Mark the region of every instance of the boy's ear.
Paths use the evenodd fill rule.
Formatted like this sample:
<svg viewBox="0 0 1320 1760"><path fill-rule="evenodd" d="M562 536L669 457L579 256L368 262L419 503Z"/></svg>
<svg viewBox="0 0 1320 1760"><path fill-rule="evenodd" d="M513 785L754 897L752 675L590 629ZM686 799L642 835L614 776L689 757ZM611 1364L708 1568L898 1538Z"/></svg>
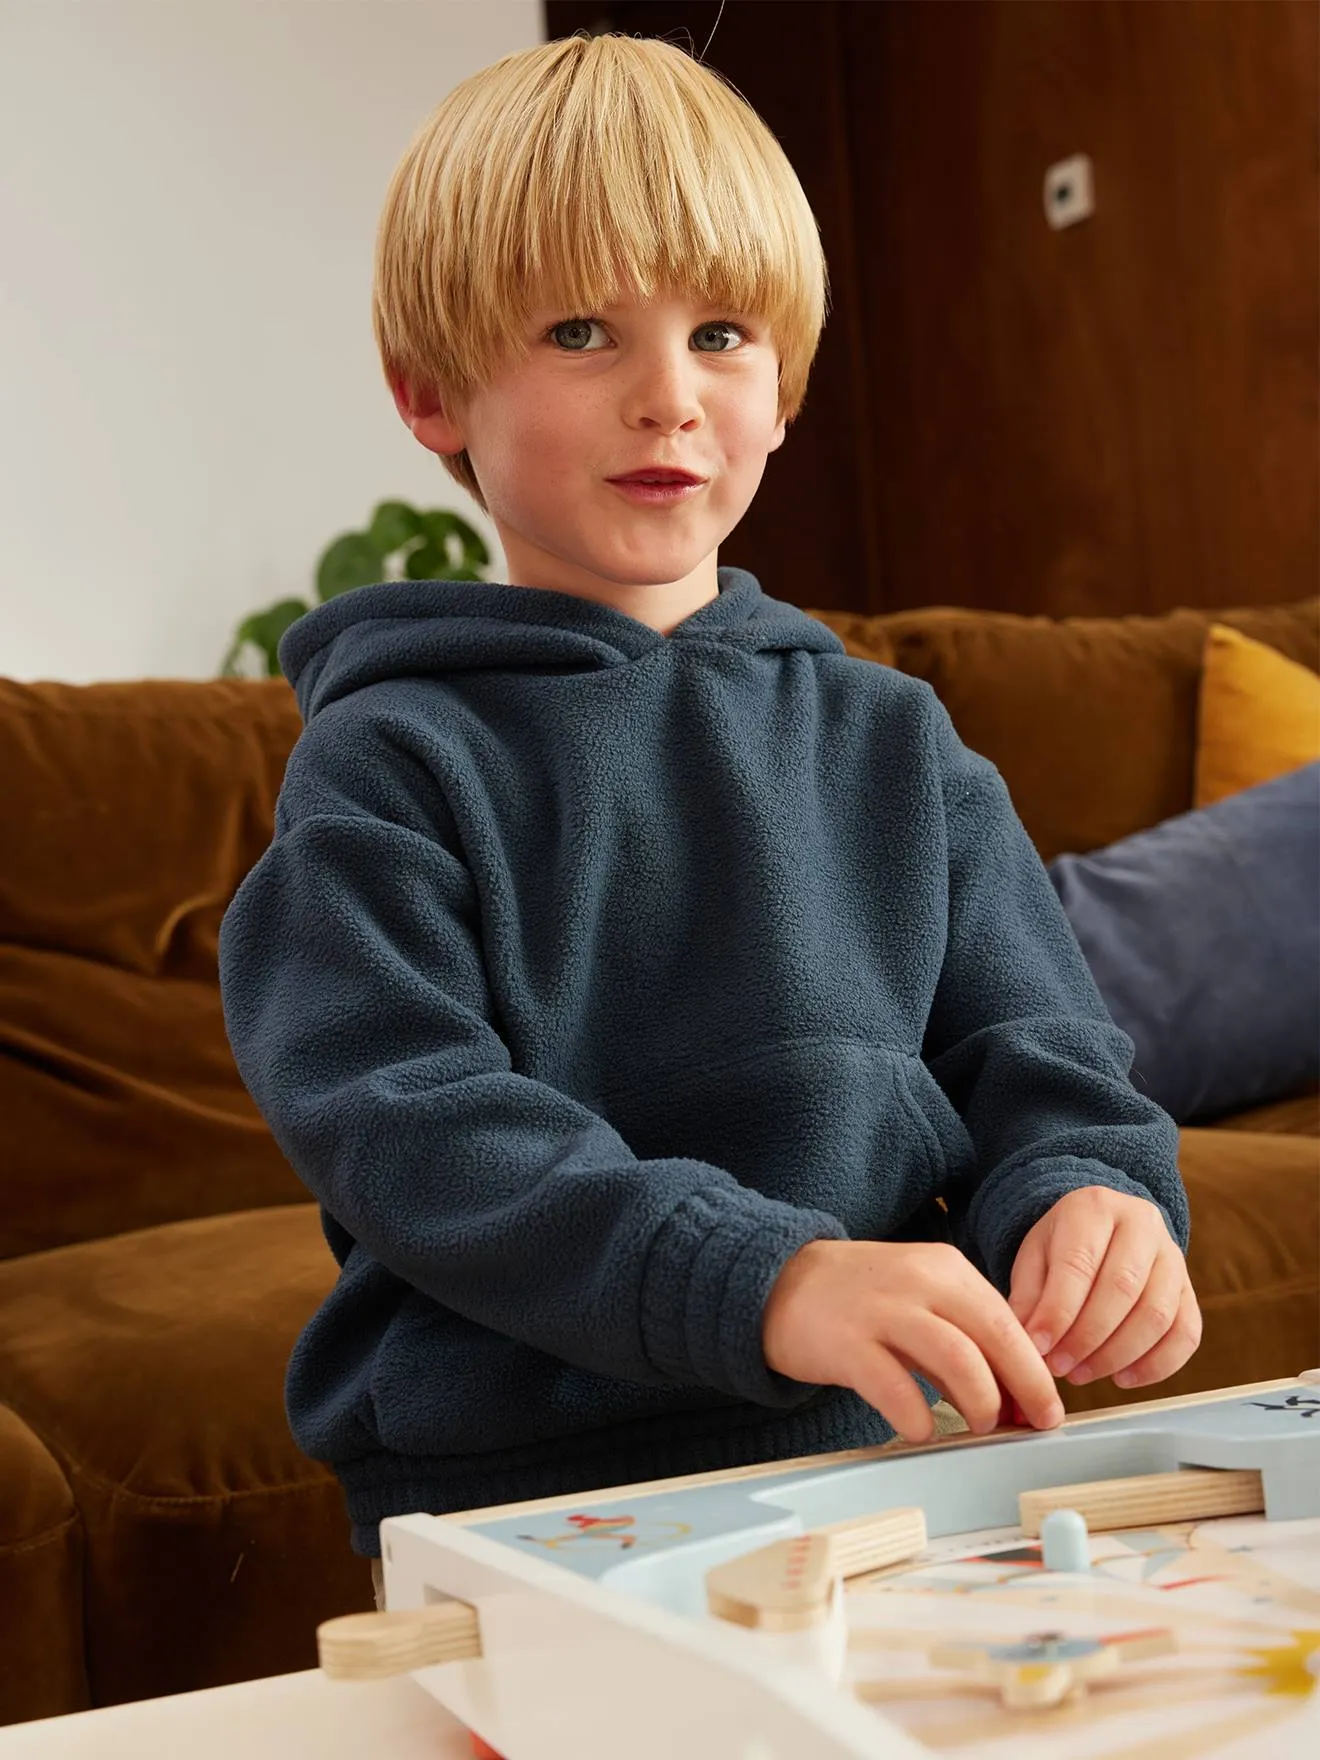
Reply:
<svg viewBox="0 0 1320 1760"><path fill-rule="evenodd" d="M438 396L425 388L411 383L400 373L390 373L389 383L399 415L408 424L416 417L432 413L439 401Z"/></svg>
<svg viewBox="0 0 1320 1760"><path fill-rule="evenodd" d="M782 444L786 435L786 422L781 418L774 432L768 447L768 451L777 450Z"/></svg>
<svg viewBox="0 0 1320 1760"><path fill-rule="evenodd" d="M448 413L439 393L432 388L411 383L400 374L390 374L389 385L400 417L419 442L429 450L442 455L451 455L463 451L464 443L458 428Z"/></svg>

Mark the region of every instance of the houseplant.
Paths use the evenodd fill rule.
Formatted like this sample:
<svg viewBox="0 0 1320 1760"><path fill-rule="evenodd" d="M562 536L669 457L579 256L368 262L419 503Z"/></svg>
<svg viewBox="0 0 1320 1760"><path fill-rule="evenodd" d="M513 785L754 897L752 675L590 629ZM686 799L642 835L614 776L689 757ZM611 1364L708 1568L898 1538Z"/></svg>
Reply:
<svg viewBox="0 0 1320 1760"><path fill-rule="evenodd" d="M391 579L483 580L491 557L481 534L456 514L440 509L419 511L401 500L378 503L366 530L346 532L328 544L317 564L315 582L317 601L323 602L360 586ZM290 597L242 620L222 664L222 675L233 676L250 671L254 653L269 676L279 676L278 643L288 627L312 607L306 600Z"/></svg>

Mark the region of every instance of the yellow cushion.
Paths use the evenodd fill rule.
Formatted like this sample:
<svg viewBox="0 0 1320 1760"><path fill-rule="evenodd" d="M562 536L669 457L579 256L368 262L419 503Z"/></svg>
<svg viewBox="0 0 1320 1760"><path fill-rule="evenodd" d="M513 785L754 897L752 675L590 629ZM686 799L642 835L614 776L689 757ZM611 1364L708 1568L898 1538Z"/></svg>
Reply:
<svg viewBox="0 0 1320 1760"><path fill-rule="evenodd" d="M1320 759L1320 676L1270 648L1223 624L1212 624L1207 634L1200 690L1194 805L1199 808Z"/></svg>

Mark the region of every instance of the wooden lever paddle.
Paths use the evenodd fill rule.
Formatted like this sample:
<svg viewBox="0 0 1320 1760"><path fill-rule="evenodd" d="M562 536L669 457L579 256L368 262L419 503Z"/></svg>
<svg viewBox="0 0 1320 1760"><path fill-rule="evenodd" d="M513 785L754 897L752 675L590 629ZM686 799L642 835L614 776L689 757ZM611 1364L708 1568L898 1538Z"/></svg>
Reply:
<svg viewBox="0 0 1320 1760"><path fill-rule="evenodd" d="M359 1681L384 1678L447 1662L479 1659L482 1653L477 1611L467 1603L452 1599L418 1610L373 1612L344 1616L322 1623L317 1631L319 1661L324 1672L334 1680Z"/></svg>
<svg viewBox="0 0 1320 1760"><path fill-rule="evenodd" d="M711 1568L705 1575L709 1612L734 1623L765 1630L788 1631L815 1625L827 1619L834 1580L856 1576L915 1555L927 1544L924 1512L916 1507L896 1509L811 1530L799 1536L779 1541Z"/></svg>

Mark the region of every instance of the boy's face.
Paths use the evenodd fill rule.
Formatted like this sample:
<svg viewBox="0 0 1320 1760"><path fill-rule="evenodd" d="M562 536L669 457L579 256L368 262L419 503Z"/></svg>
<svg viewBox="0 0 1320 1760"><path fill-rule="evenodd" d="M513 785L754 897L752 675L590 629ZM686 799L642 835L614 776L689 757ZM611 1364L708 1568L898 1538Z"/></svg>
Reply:
<svg viewBox="0 0 1320 1760"><path fill-rule="evenodd" d="M631 298L588 314L541 310L529 326L530 354L510 361L495 380L455 410L396 388L399 411L420 443L443 455L467 449L505 552L510 584L547 588L598 600L664 631L715 597L717 548L741 518L759 486L768 454L782 443L786 429L778 414L778 359L764 322L674 296L643 304ZM686 470L705 481L680 499L646 502L622 491L610 480L654 465Z"/></svg>

